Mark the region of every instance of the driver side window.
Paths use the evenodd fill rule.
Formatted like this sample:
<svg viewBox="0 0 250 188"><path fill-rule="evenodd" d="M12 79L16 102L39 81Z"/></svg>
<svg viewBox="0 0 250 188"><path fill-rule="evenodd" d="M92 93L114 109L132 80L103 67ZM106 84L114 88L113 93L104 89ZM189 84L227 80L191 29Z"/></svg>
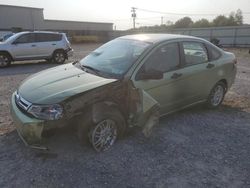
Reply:
<svg viewBox="0 0 250 188"><path fill-rule="evenodd" d="M25 34L16 39L15 43L20 43L18 44L27 43L31 43L35 42L35 38L34 34Z"/></svg>
<svg viewBox="0 0 250 188"><path fill-rule="evenodd" d="M143 68L143 72L148 72L155 71L164 73L169 71L174 70L178 68L180 64L179 47L178 43L171 43L164 45L157 48L146 61L142 67Z"/></svg>

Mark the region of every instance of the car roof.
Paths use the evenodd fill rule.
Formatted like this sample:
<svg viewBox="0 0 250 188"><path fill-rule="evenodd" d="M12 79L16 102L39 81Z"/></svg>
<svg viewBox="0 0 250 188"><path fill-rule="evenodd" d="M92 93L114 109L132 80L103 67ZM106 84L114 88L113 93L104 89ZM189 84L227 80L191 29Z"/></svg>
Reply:
<svg viewBox="0 0 250 188"><path fill-rule="evenodd" d="M183 35L173 34L136 34L134 35L128 35L120 37L118 38L125 39L138 40L152 43L156 43L168 40L177 39L195 39L204 40L196 37Z"/></svg>
<svg viewBox="0 0 250 188"><path fill-rule="evenodd" d="M17 33L18 34L22 35L20 34L34 33L42 33L55 34L63 34L58 32L44 31L26 31Z"/></svg>

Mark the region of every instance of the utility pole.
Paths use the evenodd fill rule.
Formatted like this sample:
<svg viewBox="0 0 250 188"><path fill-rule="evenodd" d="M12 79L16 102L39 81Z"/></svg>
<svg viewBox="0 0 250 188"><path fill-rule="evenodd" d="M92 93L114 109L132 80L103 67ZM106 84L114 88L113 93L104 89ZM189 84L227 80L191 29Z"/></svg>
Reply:
<svg viewBox="0 0 250 188"><path fill-rule="evenodd" d="M163 16L161 16L161 25L163 25Z"/></svg>
<svg viewBox="0 0 250 188"><path fill-rule="evenodd" d="M133 19L133 27L135 30L135 26L136 12L136 8L134 7L131 8L132 15L131 15Z"/></svg>

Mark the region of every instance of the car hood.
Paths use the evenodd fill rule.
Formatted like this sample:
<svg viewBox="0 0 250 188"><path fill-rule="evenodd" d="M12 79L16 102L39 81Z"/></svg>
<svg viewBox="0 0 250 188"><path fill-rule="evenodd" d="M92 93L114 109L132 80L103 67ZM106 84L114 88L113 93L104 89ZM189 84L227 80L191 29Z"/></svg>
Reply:
<svg viewBox="0 0 250 188"><path fill-rule="evenodd" d="M59 103L67 98L80 93L111 83L117 81L116 79L109 79L97 76L86 72L78 68L70 63L71 64L67 64L59 66L39 72L29 77L23 81L18 90L19 94L26 100L32 103L39 104L50 104Z"/></svg>
<svg viewBox="0 0 250 188"><path fill-rule="evenodd" d="M0 44L0 45L1 50L4 46L5 47L6 42L5 41L1 41Z"/></svg>

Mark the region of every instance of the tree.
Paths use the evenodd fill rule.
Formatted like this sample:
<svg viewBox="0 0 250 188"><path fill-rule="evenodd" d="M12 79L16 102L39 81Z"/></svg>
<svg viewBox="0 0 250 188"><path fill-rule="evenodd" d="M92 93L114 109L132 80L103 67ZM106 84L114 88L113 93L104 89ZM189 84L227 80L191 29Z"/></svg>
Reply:
<svg viewBox="0 0 250 188"><path fill-rule="evenodd" d="M228 18L227 17L223 15L221 15L217 16L212 22L212 25L217 27L220 26L228 26Z"/></svg>
<svg viewBox="0 0 250 188"><path fill-rule="evenodd" d="M237 25L236 21L235 20L235 13L233 12L231 12L228 18L226 19L228 19L227 22L227 26L233 26Z"/></svg>
<svg viewBox="0 0 250 188"><path fill-rule="evenodd" d="M177 21L176 21L174 26L176 27L174 28L187 28L192 26L193 22L191 18L189 17L186 17L182 18Z"/></svg>
<svg viewBox="0 0 250 188"><path fill-rule="evenodd" d="M235 14L235 12L231 12L229 16L230 17L227 17L223 15L218 16L213 20L212 25L215 26L233 26L242 25L243 23L243 17L242 12L239 8Z"/></svg>
<svg viewBox="0 0 250 188"><path fill-rule="evenodd" d="M235 21L237 25L243 25L243 17L242 12L239 8L236 12L234 19L235 17Z"/></svg>
<svg viewBox="0 0 250 188"><path fill-rule="evenodd" d="M173 24L173 22L169 20L167 21L166 22L167 27L168 26L172 26Z"/></svg>
<svg viewBox="0 0 250 188"><path fill-rule="evenodd" d="M210 22L206 19L203 18L203 19L196 21L193 25L193 27L200 28L205 27L209 27L210 26Z"/></svg>

